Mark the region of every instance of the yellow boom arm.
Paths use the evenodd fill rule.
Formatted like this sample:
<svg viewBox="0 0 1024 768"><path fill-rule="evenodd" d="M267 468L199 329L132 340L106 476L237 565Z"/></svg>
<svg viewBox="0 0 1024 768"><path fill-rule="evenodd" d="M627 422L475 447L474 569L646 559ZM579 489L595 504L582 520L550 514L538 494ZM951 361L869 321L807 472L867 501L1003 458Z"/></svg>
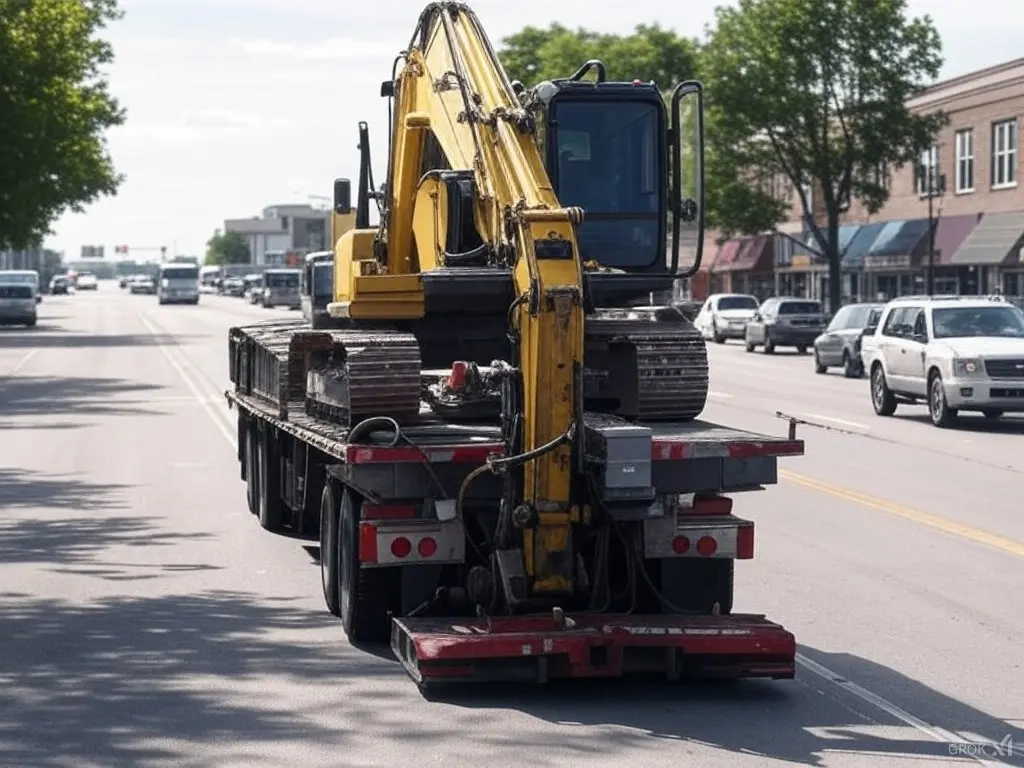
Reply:
<svg viewBox="0 0 1024 768"><path fill-rule="evenodd" d="M584 324L582 270L575 229L582 217L582 209L560 207L535 140L533 119L521 106L494 50L475 14L462 2L438 2L426 7L397 81L387 212L378 235L377 253L383 253L388 275L413 274L444 265L443 235L448 217L437 180L427 172L438 169L472 170L474 185L474 218L477 229L491 255L512 265L517 300L513 318L519 334L519 365L523 382L523 450L540 454L524 465L524 491L520 509L534 524L523 529L523 564L530 593L555 595L572 591L574 558L570 530L579 513L571 504L572 449L565 437L577 418L576 392L583 359ZM437 147L445 165L436 165Z"/></svg>

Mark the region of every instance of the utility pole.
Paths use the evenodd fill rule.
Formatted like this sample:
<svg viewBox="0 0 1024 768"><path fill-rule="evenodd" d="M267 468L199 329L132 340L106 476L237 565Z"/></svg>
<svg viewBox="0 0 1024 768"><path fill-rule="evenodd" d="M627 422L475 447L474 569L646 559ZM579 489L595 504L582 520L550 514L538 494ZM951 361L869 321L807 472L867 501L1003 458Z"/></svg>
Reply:
<svg viewBox="0 0 1024 768"><path fill-rule="evenodd" d="M937 166L938 152L936 146L928 151L931 155L927 164L921 163L919 167L919 178L923 180L923 193L927 200L928 222L928 259L926 277L926 295L935 296L935 236L938 220L934 208L935 199L944 196L946 188L946 178L944 174L939 174Z"/></svg>

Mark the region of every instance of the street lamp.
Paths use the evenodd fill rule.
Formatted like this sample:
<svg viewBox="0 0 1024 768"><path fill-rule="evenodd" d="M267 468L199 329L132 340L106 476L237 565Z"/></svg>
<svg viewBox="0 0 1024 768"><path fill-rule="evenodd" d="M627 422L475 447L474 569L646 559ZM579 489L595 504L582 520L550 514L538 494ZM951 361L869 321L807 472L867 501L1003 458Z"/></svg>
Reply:
<svg viewBox="0 0 1024 768"><path fill-rule="evenodd" d="M930 163L919 163L919 179L923 181L921 195L927 198L928 208L928 261L926 277L926 295L935 296L935 235L938 217L934 209L934 199L944 197L946 189L946 175L937 173L937 164L938 154L937 147L928 150Z"/></svg>

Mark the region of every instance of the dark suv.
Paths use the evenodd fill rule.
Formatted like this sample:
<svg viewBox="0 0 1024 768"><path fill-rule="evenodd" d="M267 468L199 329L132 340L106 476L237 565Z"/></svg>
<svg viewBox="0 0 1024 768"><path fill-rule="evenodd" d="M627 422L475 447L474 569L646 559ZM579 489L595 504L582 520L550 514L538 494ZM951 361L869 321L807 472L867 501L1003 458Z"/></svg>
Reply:
<svg viewBox="0 0 1024 768"><path fill-rule="evenodd" d="M766 354L772 354L777 347L795 347L800 354L805 354L825 327L825 316L820 301L788 297L775 297L766 300L760 307L756 315L747 323L745 335L746 351L751 353L760 345Z"/></svg>

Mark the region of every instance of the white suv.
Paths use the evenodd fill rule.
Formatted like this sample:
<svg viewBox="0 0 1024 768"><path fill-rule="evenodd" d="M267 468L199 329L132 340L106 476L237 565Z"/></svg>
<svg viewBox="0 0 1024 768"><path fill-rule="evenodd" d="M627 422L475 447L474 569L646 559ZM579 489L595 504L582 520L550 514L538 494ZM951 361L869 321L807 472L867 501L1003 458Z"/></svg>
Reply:
<svg viewBox="0 0 1024 768"><path fill-rule="evenodd" d="M1008 412L1024 412L1024 312L999 298L967 297L907 297L892 301L884 309L870 344L864 344L862 355L866 371L870 374L872 404L877 415L891 416L900 403L927 402L931 419L936 426L947 427L954 422L959 411L976 411L993 420Z"/></svg>

